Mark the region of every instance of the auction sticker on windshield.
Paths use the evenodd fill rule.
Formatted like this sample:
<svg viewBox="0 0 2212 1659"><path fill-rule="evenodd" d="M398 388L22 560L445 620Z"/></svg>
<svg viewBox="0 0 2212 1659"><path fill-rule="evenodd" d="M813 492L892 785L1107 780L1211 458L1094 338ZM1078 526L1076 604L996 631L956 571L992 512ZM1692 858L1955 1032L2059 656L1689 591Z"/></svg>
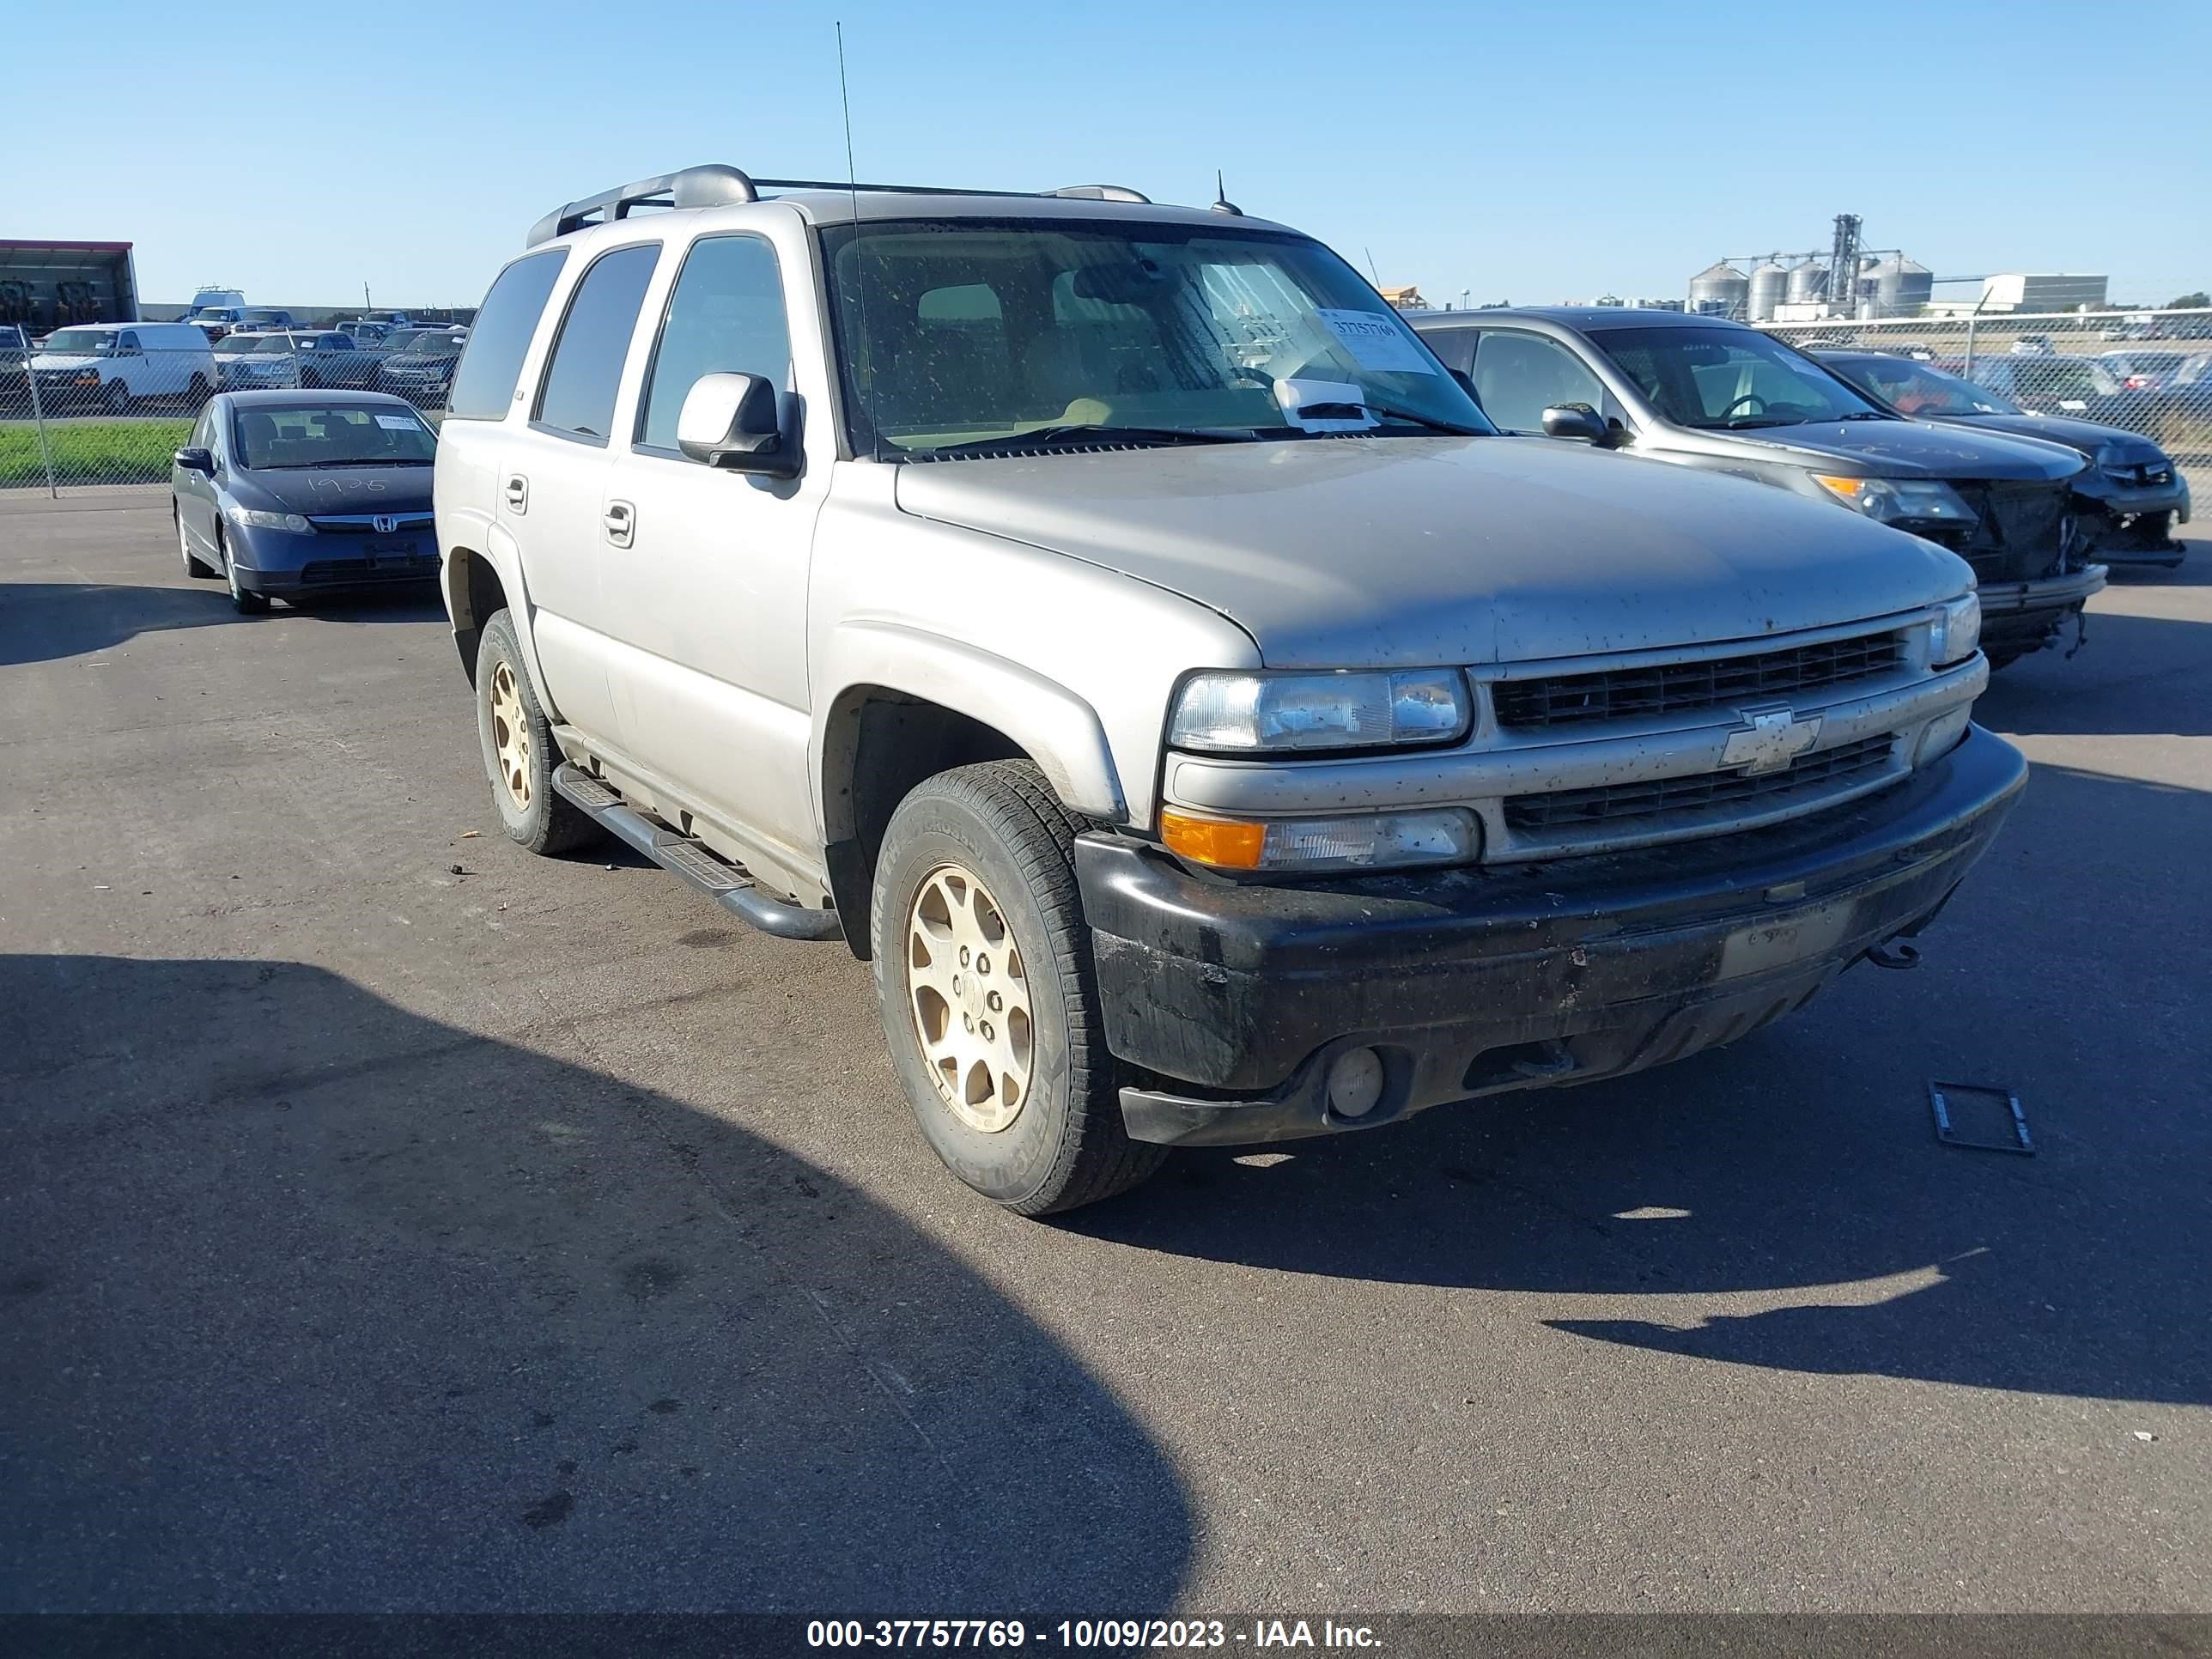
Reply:
<svg viewBox="0 0 2212 1659"><path fill-rule="evenodd" d="M1393 318L1356 309L1316 308L1314 314L1334 331L1362 368L1384 372L1437 373L1436 363Z"/></svg>

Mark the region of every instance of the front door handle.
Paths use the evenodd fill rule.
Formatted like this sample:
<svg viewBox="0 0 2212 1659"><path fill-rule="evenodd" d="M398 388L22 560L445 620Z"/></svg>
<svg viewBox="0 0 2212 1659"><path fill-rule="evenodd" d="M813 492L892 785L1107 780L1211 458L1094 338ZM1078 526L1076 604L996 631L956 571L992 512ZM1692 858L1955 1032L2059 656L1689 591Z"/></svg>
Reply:
<svg viewBox="0 0 2212 1659"><path fill-rule="evenodd" d="M603 524L608 542L619 549L632 546L635 521L635 512L631 503L617 500L606 502L603 514Z"/></svg>
<svg viewBox="0 0 2212 1659"><path fill-rule="evenodd" d="M527 513L528 488L526 477L521 475L511 475L505 480L504 491L506 503L511 511L519 515Z"/></svg>

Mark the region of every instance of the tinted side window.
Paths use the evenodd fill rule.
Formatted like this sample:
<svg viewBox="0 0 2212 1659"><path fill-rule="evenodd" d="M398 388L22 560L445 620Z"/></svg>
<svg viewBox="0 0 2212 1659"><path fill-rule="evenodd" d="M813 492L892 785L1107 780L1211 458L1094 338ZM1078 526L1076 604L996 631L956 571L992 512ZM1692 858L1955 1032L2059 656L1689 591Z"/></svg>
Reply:
<svg viewBox="0 0 2212 1659"><path fill-rule="evenodd" d="M469 349L455 372L449 402L448 418L498 420L504 417L514 398L524 360L551 289L567 256L567 249L555 249L519 259L501 272L485 299L470 337Z"/></svg>
<svg viewBox="0 0 2212 1659"><path fill-rule="evenodd" d="M1474 356L1478 331L1473 328L1420 331L1423 337L1447 368L1467 373L1470 371Z"/></svg>
<svg viewBox="0 0 2212 1659"><path fill-rule="evenodd" d="M643 447L675 450L678 414L691 386L708 373L750 373L767 379L780 390L787 389L791 356L783 295L775 254L768 242L750 235L702 238L690 249L674 288L651 368L636 438Z"/></svg>
<svg viewBox="0 0 2212 1659"><path fill-rule="evenodd" d="M643 299L660 251L659 243L617 249L599 258L578 283L556 337L533 414L535 422L563 432L602 441L609 435L616 393Z"/></svg>
<svg viewBox="0 0 2212 1659"><path fill-rule="evenodd" d="M1541 412L1546 407L1580 403L1601 410L1604 390L1595 374L1565 349L1543 337L1504 331L1484 331L1472 374L1476 392L1485 413L1504 431L1522 434L1541 433Z"/></svg>

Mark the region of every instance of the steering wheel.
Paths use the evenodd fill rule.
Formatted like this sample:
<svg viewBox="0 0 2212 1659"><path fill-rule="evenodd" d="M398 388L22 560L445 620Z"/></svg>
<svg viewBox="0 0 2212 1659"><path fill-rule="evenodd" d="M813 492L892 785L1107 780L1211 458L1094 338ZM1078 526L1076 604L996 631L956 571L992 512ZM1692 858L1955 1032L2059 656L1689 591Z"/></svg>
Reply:
<svg viewBox="0 0 2212 1659"><path fill-rule="evenodd" d="M1757 394L1746 393L1734 400L1711 418L1725 421L1738 409L1747 404L1755 403L1759 404L1758 413L1764 414L1768 407L1766 401Z"/></svg>

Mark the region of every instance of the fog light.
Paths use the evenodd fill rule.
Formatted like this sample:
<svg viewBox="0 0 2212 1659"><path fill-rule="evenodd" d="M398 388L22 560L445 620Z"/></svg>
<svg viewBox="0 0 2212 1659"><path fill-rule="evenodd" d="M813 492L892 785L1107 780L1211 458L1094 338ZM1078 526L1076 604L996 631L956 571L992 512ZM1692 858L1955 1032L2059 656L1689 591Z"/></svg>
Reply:
<svg viewBox="0 0 2212 1659"><path fill-rule="evenodd" d="M1343 1054L1330 1064L1327 1079L1327 1098L1330 1111L1341 1117L1355 1119L1364 1116L1375 1109L1381 1098L1385 1076L1382 1056L1372 1048L1358 1048Z"/></svg>

